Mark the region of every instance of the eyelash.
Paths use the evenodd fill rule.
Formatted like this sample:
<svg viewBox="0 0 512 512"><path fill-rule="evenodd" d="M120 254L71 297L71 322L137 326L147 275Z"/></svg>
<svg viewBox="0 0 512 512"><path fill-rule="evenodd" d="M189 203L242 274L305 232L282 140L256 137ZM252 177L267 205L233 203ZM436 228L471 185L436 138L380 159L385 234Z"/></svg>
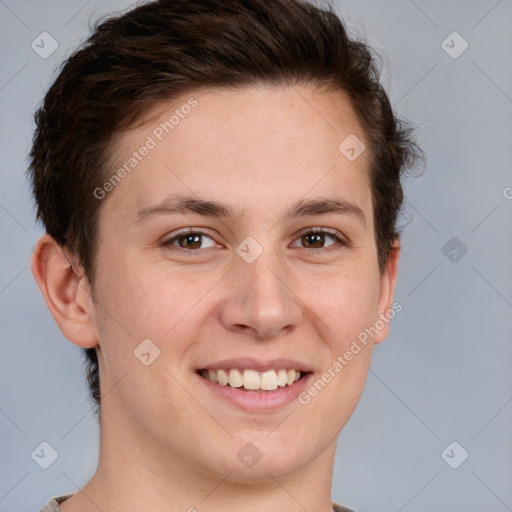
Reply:
<svg viewBox="0 0 512 512"><path fill-rule="evenodd" d="M341 249L350 246L349 242L342 237L338 231L325 228L309 228L299 234L296 240L311 234L320 234L327 235L334 239L335 243L326 247L314 249L317 252L323 253ZM190 228L185 229L177 232L170 238L163 241L161 245L165 247L175 245L174 242L188 235L198 235L202 237L204 236L214 240L211 236L204 232ZM202 254L202 251L209 249L209 247L204 249L188 249L177 246L175 248L186 253ZM299 247L303 249L310 249L307 247Z"/></svg>

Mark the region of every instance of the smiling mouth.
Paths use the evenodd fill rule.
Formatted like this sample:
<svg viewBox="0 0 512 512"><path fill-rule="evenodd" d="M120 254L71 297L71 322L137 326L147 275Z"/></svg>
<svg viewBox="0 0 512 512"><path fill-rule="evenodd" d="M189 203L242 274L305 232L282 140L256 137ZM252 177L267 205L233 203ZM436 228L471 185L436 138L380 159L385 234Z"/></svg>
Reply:
<svg viewBox="0 0 512 512"><path fill-rule="evenodd" d="M291 386L310 372L304 372L293 369L277 369L260 372L253 369L220 369L216 370L210 369L203 369L196 372L203 378L220 385L239 389L243 391L250 391L257 392L272 391Z"/></svg>

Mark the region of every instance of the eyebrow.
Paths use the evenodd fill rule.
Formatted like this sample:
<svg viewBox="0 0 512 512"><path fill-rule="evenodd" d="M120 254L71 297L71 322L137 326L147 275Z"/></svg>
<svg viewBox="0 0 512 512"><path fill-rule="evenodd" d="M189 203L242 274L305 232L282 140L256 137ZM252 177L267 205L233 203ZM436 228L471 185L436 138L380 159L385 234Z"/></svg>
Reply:
<svg viewBox="0 0 512 512"><path fill-rule="evenodd" d="M216 201L203 199L193 196L184 196L173 196L156 205L140 210L136 215L136 223L154 215L171 214L180 214L193 213L205 216L220 218L225 218L240 219L242 216L241 212L238 212L228 205Z"/></svg>
<svg viewBox="0 0 512 512"><path fill-rule="evenodd" d="M355 204L347 200L339 198L320 198L305 201L301 200L296 203L286 211L285 218L289 218L329 214L340 214L353 216L365 226L366 226L366 218L361 208Z"/></svg>
<svg viewBox="0 0 512 512"><path fill-rule="evenodd" d="M213 218L240 220L243 216L243 212L236 210L229 205L213 200L207 200L194 196L179 195L168 198L162 202L153 206L145 208L137 212L135 224L154 216L193 213ZM326 198L322 197L316 199L300 200L285 211L284 219L329 214L346 215L353 216L366 227L366 218L361 208L352 202L339 198Z"/></svg>

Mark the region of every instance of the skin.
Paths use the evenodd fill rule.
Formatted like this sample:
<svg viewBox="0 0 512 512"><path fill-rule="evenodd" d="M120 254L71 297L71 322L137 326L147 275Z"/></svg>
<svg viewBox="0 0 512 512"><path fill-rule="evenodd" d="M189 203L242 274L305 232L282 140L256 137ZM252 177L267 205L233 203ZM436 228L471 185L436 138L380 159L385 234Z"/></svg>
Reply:
<svg viewBox="0 0 512 512"><path fill-rule="evenodd" d="M90 483L61 505L63 512L163 510L238 511L275 510L325 512L331 510L331 483L337 435L350 417L360 397L369 368L372 347L387 337L387 325L306 406L295 401L274 412L255 414L244 411L207 393L194 370L209 362L238 357L297 359L310 365L315 382L349 347L354 338L392 307L400 246L392 253L384 273L379 273L368 169L368 150L351 163L337 148L350 133L365 141L364 134L346 97L297 86L205 91L155 105L137 127L120 135L112 159L112 173L142 146L155 127L193 96L199 103L102 201L98 230L99 240L93 291L75 259L45 234L38 243L31 267L51 312L66 337L81 347L99 347L101 390L101 446L98 470ZM195 213L146 215L139 221L136 213L160 203L176 193L222 202L241 213L239 218L214 218ZM323 197L347 200L363 212L365 221L350 213L284 218L286 210L298 201ZM150 366L144 366L132 353L143 339L150 338L162 353ZM196 244L182 246L161 244L188 226L207 234ZM235 250L250 235L263 247L263 253L250 265ZM245 467L236 454L249 441L264 455L253 467ZM320 242L302 237L309 228L335 229L349 245L341 245L327 233Z"/></svg>

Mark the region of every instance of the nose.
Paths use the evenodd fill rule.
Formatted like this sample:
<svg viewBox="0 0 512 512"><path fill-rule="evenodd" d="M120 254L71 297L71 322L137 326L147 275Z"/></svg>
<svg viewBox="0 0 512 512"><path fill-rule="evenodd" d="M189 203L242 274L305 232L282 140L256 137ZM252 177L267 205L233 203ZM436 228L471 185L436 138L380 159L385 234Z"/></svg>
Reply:
<svg viewBox="0 0 512 512"><path fill-rule="evenodd" d="M229 280L225 285L228 292L228 298L223 301L221 308L221 321L226 329L251 336L258 340L270 339L293 331L302 319L301 301L294 292L290 272L286 270L284 262L269 250L265 250L254 262L248 263L241 258L237 257L232 271L228 274Z"/></svg>

